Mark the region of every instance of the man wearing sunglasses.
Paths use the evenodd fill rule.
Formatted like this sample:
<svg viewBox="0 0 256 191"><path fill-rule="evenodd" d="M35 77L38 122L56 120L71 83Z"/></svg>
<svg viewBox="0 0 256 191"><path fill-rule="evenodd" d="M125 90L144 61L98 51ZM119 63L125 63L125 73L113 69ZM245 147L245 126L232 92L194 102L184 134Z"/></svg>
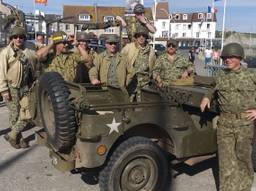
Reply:
<svg viewBox="0 0 256 191"><path fill-rule="evenodd" d="M89 34L85 32L77 32L76 35L76 39L74 52L79 54L79 49L76 47L80 46L83 48L92 59L93 60L97 55L97 54L94 50L89 47L89 45L91 38L90 34ZM89 74L89 69L90 69L92 64L90 63L79 62L77 66L76 76L74 80L74 82L79 83L90 83Z"/></svg>
<svg viewBox="0 0 256 191"><path fill-rule="evenodd" d="M0 91L1 95L5 101L7 106L9 110L9 119L11 130L8 134L4 135L5 140L9 142L11 146L17 149L22 148L27 148L28 144L22 137L21 133L24 128L28 125L28 122L31 118L28 108L30 103L28 95L34 81L34 70L36 63L36 58L35 51L31 49L26 40L26 32L24 28L19 26L15 26L10 30L9 45L1 51L0 56Z"/></svg>
<svg viewBox="0 0 256 191"><path fill-rule="evenodd" d="M148 40L148 30L143 27L138 27L136 32L134 35L135 41L128 44L122 49L122 54L127 58L128 64L128 79L132 79L131 80L128 85L128 92L130 93L130 97L131 101L141 101L141 98L140 89L148 85L153 67L155 63L156 58L155 53L153 49L148 43L147 38Z"/></svg>
<svg viewBox="0 0 256 191"><path fill-rule="evenodd" d="M245 68L241 65L241 61L244 57L244 51L241 45L237 43L231 43L224 46L221 55L222 58L226 67L224 70L219 72L215 79L213 87L202 99L200 107L202 112L207 108L209 109L211 100L215 94L217 97L217 101L220 112L220 116L218 120L217 135L218 153L219 165L220 191L250 191L253 182L254 174L252 164L251 151L252 153L252 143L254 126L254 122L256 118L256 75L254 71L251 71Z"/></svg>
<svg viewBox="0 0 256 191"><path fill-rule="evenodd" d="M119 38L118 36L113 34L109 34L106 38L105 45L107 50L103 52L98 55L94 60L94 65L89 71L89 76L92 84L95 85L109 86L120 87L124 87L126 86L127 76L126 66L127 66L126 62L126 58L120 54L118 50L119 42Z"/></svg>
<svg viewBox="0 0 256 191"><path fill-rule="evenodd" d="M44 63L45 71L54 71L60 73L64 79L64 80L68 81L73 82L76 76L77 66L79 62L83 62L86 66L87 67L92 65L92 58L80 43L77 46L78 53L75 53L69 50L69 43L66 32L60 31L59 31L52 34L52 41L53 43L46 46L37 51L37 55L40 60L44 60L45 64Z"/></svg>
<svg viewBox="0 0 256 191"><path fill-rule="evenodd" d="M178 43L175 39L168 39L167 44L166 53L162 54L157 60L153 70L153 77L159 87L174 85L186 85L191 84L192 79L191 76L193 72L193 63L189 62L183 55L177 53L177 49Z"/></svg>

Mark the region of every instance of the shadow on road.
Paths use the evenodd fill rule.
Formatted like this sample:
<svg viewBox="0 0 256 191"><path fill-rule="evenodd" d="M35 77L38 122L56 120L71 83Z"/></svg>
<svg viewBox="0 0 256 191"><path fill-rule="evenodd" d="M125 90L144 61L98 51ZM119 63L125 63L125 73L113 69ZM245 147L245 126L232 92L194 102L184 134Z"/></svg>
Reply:
<svg viewBox="0 0 256 191"><path fill-rule="evenodd" d="M176 172L173 174L173 178L175 178L184 173L190 176L193 176L197 174L206 170L211 169L213 174L216 187L216 188L218 191L219 183L218 164L218 160L217 157L214 157L196 164L192 166L190 166L184 163L179 163L172 166L172 169Z"/></svg>
<svg viewBox="0 0 256 191"><path fill-rule="evenodd" d="M37 145L34 145L32 146L27 149L26 149L22 152L20 152L16 155L12 157L11 157L7 160L0 164L0 173L1 173L5 170L15 162L16 162L31 152Z"/></svg>
<svg viewBox="0 0 256 191"><path fill-rule="evenodd" d="M81 169L76 169L71 171L72 174L79 174L77 173L81 174L81 178L85 183L90 185L94 185L98 184L99 180L99 175L100 169L96 168L98 169L93 169L79 168Z"/></svg>
<svg viewBox="0 0 256 191"><path fill-rule="evenodd" d="M10 128L6 128L6 129L0 131L0 136L4 135L10 132L12 130Z"/></svg>

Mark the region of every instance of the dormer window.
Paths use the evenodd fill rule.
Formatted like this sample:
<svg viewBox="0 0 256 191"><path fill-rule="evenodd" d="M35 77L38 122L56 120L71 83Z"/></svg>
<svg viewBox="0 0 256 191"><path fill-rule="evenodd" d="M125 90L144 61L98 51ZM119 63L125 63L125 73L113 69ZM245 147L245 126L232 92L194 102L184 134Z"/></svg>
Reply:
<svg viewBox="0 0 256 191"><path fill-rule="evenodd" d="M212 13L207 13L207 19L212 19Z"/></svg>
<svg viewBox="0 0 256 191"><path fill-rule="evenodd" d="M79 21L90 21L91 20L91 16L88 14L79 14Z"/></svg>
<svg viewBox="0 0 256 191"><path fill-rule="evenodd" d="M115 17L114 19L114 16L104 16L103 20L105 21L103 22L114 21Z"/></svg>
<svg viewBox="0 0 256 191"><path fill-rule="evenodd" d="M176 19L174 20L180 20L180 15L179 14L175 14L174 18Z"/></svg>
<svg viewBox="0 0 256 191"><path fill-rule="evenodd" d="M198 19L204 19L204 14L202 13L198 13Z"/></svg>
<svg viewBox="0 0 256 191"><path fill-rule="evenodd" d="M183 14L183 20L187 20L188 19L188 15L187 14Z"/></svg>

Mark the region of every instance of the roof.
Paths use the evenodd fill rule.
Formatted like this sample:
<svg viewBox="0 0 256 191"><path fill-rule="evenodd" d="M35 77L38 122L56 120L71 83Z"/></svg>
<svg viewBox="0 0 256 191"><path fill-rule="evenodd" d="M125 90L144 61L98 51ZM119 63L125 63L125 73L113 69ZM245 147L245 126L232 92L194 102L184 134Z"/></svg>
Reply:
<svg viewBox="0 0 256 191"><path fill-rule="evenodd" d="M168 19L169 17L169 6L168 2L158 2L156 6L156 19Z"/></svg>
<svg viewBox="0 0 256 191"><path fill-rule="evenodd" d="M115 16L113 17L119 16L123 16L125 13L125 7L116 7L96 6L78 6L68 5L64 5L63 8L63 18L73 16L76 18L67 20L65 21L69 22L74 23L72 22L81 23L85 23L85 21L79 21L79 14L86 14L90 15L91 18L89 22L104 22L104 17L107 16ZM146 13L145 14L147 17L152 18L151 8L145 8ZM151 15L151 17L149 16L147 15Z"/></svg>
<svg viewBox="0 0 256 191"><path fill-rule="evenodd" d="M170 19L170 23L185 23L200 22L204 21L205 22L215 22L217 21L216 16L216 14L203 12L197 12L195 13L173 13L170 15L171 21ZM209 14L213 15L213 18L210 18L206 16Z"/></svg>

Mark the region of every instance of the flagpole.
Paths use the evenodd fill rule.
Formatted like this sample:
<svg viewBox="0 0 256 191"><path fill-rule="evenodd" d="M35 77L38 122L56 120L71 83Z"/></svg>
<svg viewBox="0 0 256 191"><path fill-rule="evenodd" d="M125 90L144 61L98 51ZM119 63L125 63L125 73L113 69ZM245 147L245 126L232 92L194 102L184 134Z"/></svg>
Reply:
<svg viewBox="0 0 256 191"><path fill-rule="evenodd" d="M216 0L212 0L212 6L211 13L212 17L211 20L213 24L213 18L215 13L215 9L214 5L215 7L214 1ZM211 49L213 46L213 36L211 33ZM213 10L214 10L214 11L213 12Z"/></svg>
<svg viewBox="0 0 256 191"><path fill-rule="evenodd" d="M224 0L224 7L223 16L222 31L222 37L221 41L222 39L221 44L221 50L223 50L224 42L225 27L225 23L226 9L226 1L228 0Z"/></svg>

